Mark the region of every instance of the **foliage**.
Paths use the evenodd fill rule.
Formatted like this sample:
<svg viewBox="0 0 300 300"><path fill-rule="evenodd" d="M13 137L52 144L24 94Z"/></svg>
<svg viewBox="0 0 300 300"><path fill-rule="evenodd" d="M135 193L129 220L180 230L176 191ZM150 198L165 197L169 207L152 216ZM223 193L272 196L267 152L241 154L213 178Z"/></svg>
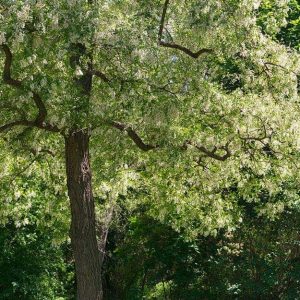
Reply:
<svg viewBox="0 0 300 300"><path fill-rule="evenodd" d="M166 15L162 18L163 4L158 1L98 1L90 3L83 1L14 1L1 3L1 43L9 47L13 55L12 76L22 80L22 88L15 88L5 81L1 86L1 97L4 101L0 116L4 124L20 118L32 125L31 131L37 143L56 148L60 156L61 137L55 135L56 130L65 135L72 129L91 128L95 194L106 202L104 209L109 205L106 196L111 190L114 198L133 184L144 191L133 203L152 203L153 216L170 223L177 230L184 227L191 239L200 234L216 234L217 229L233 227L240 218L234 193L223 193L237 184L238 194L244 196L250 201L255 201L257 189L270 194L281 194L282 185L298 177L297 163L299 143L298 130L299 116L296 72L300 69L298 54L290 51L263 32L256 22L257 1L207 1L200 6L198 1L165 3ZM288 9L286 1L280 1L274 22L269 17L263 20L273 28L279 28L284 24ZM74 80L86 80L89 71L95 74L90 98L86 99L74 85ZM269 215L279 212L298 198L295 187L291 186L289 202L269 204L264 211ZM118 173L132 178L123 182L120 192L113 189ZM16 133L23 134L22 128L16 126L6 140L11 144ZM40 100L37 108L34 101L36 92L40 95L48 114L44 115ZM196 59L187 53L200 48L207 49ZM153 149L142 154L134 148L130 136L138 146ZM37 119L44 117L43 124L30 123L38 111ZM1 56L3 66L8 57ZM232 80L239 83L229 88ZM249 172L255 175L249 181ZM89 53L94 53L92 62Z"/></svg>
<svg viewBox="0 0 300 300"><path fill-rule="evenodd" d="M282 1L275 2L266 0L268 1L262 1L259 11L259 24L262 26L263 30L273 36L282 43L288 46L299 50L299 33L300 27L299 23L300 17L300 2L297 0L292 0L288 1L288 7L283 5L286 2ZM273 24L277 24L276 28L272 30L270 28L270 19L273 19ZM285 8L282 10L283 6ZM281 17L284 16L284 18Z"/></svg>
<svg viewBox="0 0 300 300"><path fill-rule="evenodd" d="M134 217L129 218L126 230L120 236L120 231L112 231L110 245L111 255L107 261L106 279L107 299L272 299L295 299L300 295L299 283L300 279L299 260L299 211L290 211L283 214L277 220L269 221L264 218L249 216L245 216L245 220L235 232L221 232L215 237L200 238L193 241L186 241L183 236L170 228L141 213Z"/></svg>
<svg viewBox="0 0 300 300"><path fill-rule="evenodd" d="M49 153L45 153L40 149L37 154L32 154L27 147L24 147L24 153L20 152L16 153L8 148L2 149L3 159L6 163L1 173L1 198L0 214L1 218L0 231L0 299L56 299L71 299L74 292L74 283L73 264L68 237L69 223L69 213L65 195L61 186L60 177L50 169L48 165L53 157Z"/></svg>
<svg viewBox="0 0 300 300"><path fill-rule="evenodd" d="M115 227L109 237L109 258L106 262L106 284L112 299L157 299L161 298L188 299L232 297L288 299L299 295L298 240L300 118L299 103L299 1L237 0L215 1L162 1L54 0L50 1L2 0L0 6L0 66L3 71L0 88L1 175L0 236L2 241L0 270L23 270L16 274L1 274L4 299L53 299L67 297L72 287L72 268L69 261L65 261L63 248L67 240L69 219L65 182L63 139L72 131L89 129L91 136L91 153L94 189L99 224L109 223L112 215L127 229ZM92 84L90 93L83 96L80 83L88 83Z"/></svg>
<svg viewBox="0 0 300 300"><path fill-rule="evenodd" d="M4 226L0 226L0 299L20 299L24 300L28 299L43 299L47 300L72 299L74 281L73 264L70 258L70 246L66 243L59 245L54 244L54 233L51 228L41 230L36 226L29 224L17 228L12 221Z"/></svg>

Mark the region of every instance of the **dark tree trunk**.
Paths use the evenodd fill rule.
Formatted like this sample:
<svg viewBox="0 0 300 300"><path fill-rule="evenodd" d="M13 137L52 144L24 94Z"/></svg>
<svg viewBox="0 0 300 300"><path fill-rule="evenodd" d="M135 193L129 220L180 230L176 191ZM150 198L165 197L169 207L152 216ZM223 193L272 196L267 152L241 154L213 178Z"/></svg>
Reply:
<svg viewBox="0 0 300 300"><path fill-rule="evenodd" d="M98 248L96 236L96 231L95 208L92 190L91 177L91 172L89 160L89 134L85 129L71 133L65 140L66 164L68 194L70 199L71 209L71 240L74 257L77 283L77 300L102 300L103 296L101 276L101 256Z"/></svg>

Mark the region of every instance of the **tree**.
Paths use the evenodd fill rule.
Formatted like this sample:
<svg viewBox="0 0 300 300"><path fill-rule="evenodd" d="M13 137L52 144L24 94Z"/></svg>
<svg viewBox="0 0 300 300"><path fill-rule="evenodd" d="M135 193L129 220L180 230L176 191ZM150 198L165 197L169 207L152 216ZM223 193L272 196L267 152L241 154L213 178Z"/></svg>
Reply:
<svg viewBox="0 0 300 300"><path fill-rule="evenodd" d="M200 237L188 242L183 234L147 216L147 211L135 212L133 216L125 217L119 225L112 228L109 236L108 251L113 253L105 263L105 285L110 286L107 299L183 299L274 299L294 299L299 295L300 291L298 282L300 277L299 263L299 207L294 210L287 210L274 220L269 220L264 217L258 217L255 212L257 205L244 203L243 216L244 220L235 231L227 232L220 230L217 236Z"/></svg>
<svg viewBox="0 0 300 300"><path fill-rule="evenodd" d="M71 210L71 238L76 270L78 299L102 299L101 268L109 224L113 214L113 201L118 195L126 193L131 185L137 184L140 193L136 200L148 203L156 199L152 214L161 219L169 220L174 228L187 228L189 236L215 234L218 228L233 226L240 218L235 208L236 199L229 191L234 187L249 201L255 201L258 191L264 189L266 193L280 194L283 184L299 174L295 162L298 147L296 133L299 126L298 102L296 75L299 69L297 54L289 51L262 33L256 22L257 1L191 1L187 3L180 1L111 1L58 0L54 1L2 1L0 20L1 24L0 43L2 52L1 117L3 121L0 131L7 133L3 141L17 147L20 140L36 154L48 150L35 145L54 146L58 152L64 142L67 184ZM90 162L90 137L92 137L92 150L96 157L93 162L95 169L96 199L101 198L103 202L97 227L95 213L95 197L93 192ZM274 214L290 204L282 201L265 207L264 213ZM294 185L289 192L293 200L298 198ZM279 6L284 18L285 6L284 0ZM234 68L230 71L224 66L234 61ZM119 173L123 180L117 185ZM237 84L227 86L234 80ZM28 136L36 138L29 142ZM143 154L134 149L134 144Z"/></svg>

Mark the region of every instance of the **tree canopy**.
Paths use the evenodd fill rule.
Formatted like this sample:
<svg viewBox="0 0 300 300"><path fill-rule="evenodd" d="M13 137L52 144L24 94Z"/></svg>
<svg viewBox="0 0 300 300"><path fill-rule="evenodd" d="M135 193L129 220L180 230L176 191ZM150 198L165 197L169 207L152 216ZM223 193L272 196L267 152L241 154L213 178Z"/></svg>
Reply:
<svg viewBox="0 0 300 300"><path fill-rule="evenodd" d="M72 199L71 177L76 178L76 162L73 170L67 166L68 186L65 177L65 157L69 163L68 151L77 148L69 141L80 132L91 137L90 152L93 175L93 193L96 205L97 222L101 228L98 240L105 246L109 225L112 219L120 217L123 208L133 211L144 207L148 216L178 232L182 232L186 240L191 241L201 236L217 236L221 229L229 233L239 227L244 218L242 202L255 207L256 214L273 220L288 209L296 209L299 204L299 70L299 1L259 1L255 0L197 1L129 1L88 0L48 1L3 0L0 5L0 66L3 74L0 87L1 177L1 223L13 222L17 228L33 223L42 228L57 228L57 242L67 239L66 229L69 225L68 196ZM80 163L83 185L87 179L86 192L91 190L89 167ZM33 205L37 206L38 215L30 213Z"/></svg>

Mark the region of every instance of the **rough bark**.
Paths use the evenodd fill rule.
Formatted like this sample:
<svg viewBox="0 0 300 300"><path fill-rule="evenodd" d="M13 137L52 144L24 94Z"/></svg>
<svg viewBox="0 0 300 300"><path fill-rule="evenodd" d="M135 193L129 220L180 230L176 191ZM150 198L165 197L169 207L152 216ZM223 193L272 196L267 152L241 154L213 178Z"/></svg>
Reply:
<svg viewBox="0 0 300 300"><path fill-rule="evenodd" d="M89 160L89 135L87 131L82 130L71 133L65 140L66 161L67 181L68 191L71 207L71 240L75 263L77 286L77 300L102 300L103 296L101 276L101 256L98 248L96 236L96 231L95 208L92 190L91 177L91 172Z"/></svg>

